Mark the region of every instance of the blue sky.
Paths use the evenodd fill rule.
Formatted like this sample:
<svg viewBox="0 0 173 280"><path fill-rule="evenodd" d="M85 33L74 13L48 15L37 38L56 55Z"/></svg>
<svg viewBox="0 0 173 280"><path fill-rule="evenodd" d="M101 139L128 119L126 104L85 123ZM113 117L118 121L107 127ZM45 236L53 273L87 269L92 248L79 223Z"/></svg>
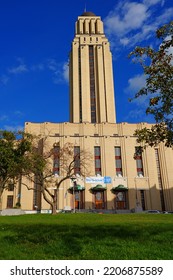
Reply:
<svg viewBox="0 0 173 280"><path fill-rule="evenodd" d="M145 83L145 79L139 66L133 63L127 57L136 45L145 46L150 45L154 47L160 43L155 40L155 30L161 25L169 22L173 17L173 4L172 0L110 0L106 1L102 0L75 0L71 1L43 0L0 0L0 37L1 41L0 46L0 129L16 130L23 128L25 122L64 122L69 121L69 98L68 75L68 57L74 35L75 22L78 16L82 14L85 8L90 11L101 17L104 22L105 32L111 43L111 48L113 56L114 79L115 95L117 114L117 122L128 122L132 123L141 122L149 122L153 121L151 117L145 115L146 100L138 100L130 104L128 98L133 96L136 91Z"/></svg>

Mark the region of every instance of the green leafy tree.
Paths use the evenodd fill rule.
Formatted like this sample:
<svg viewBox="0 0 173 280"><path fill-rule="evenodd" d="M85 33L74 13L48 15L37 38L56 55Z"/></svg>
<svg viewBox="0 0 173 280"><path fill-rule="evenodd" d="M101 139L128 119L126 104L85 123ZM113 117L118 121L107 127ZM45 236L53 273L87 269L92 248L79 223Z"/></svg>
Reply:
<svg viewBox="0 0 173 280"><path fill-rule="evenodd" d="M57 200L58 190L64 181L75 178L76 174L76 170L80 168L80 175L83 176L89 175L91 155L89 152L82 150L79 151L79 153L74 154L74 145L71 143L67 143L62 147L59 146L59 143L55 143L53 148L48 145L47 137L38 140L37 149L35 149L35 153L31 153L32 160L28 172L25 176L25 178L32 182L32 188L28 182L23 180L22 184L26 186L28 190L37 190L38 193L43 196L44 200L49 204L52 211L52 214L56 214L57 206ZM59 164L60 176L53 173L53 164L55 153L55 149L56 147L56 159L58 159Z"/></svg>
<svg viewBox="0 0 173 280"><path fill-rule="evenodd" d="M21 175L26 173L27 171L28 173L28 168L31 164L28 155L32 150L32 137L30 134L26 134L23 132L0 131L0 199L5 189L7 189L9 185L9 183L13 182L14 183L18 181Z"/></svg>
<svg viewBox="0 0 173 280"><path fill-rule="evenodd" d="M140 130L136 130L134 135L138 137L138 142L144 142L149 145L152 146L156 145L161 142L164 142L167 147L173 146L173 20L170 23L163 26L156 31L156 36L160 41L159 49L155 49L151 47L136 47L128 56L135 58L134 60L140 63L143 69L144 73L146 77L146 83L144 87L139 90L136 94L134 98L138 98L147 95L149 98L149 103L145 113L151 114L155 117L156 124L152 125L151 129L144 128Z"/></svg>
<svg viewBox="0 0 173 280"><path fill-rule="evenodd" d="M59 147L56 157L58 159L61 176L55 176L53 173L53 162L55 150L47 144L47 137L43 138L22 132L0 131L0 202L4 190L8 189L11 184L17 185L19 183L27 187L27 189L37 191L40 193L50 206L53 214L56 214L57 206L57 191L63 182L76 176L76 170L80 168L80 174L83 175L89 174L90 160L91 158L90 153L82 150L78 153L74 155L74 146L70 143L66 143L63 147Z"/></svg>

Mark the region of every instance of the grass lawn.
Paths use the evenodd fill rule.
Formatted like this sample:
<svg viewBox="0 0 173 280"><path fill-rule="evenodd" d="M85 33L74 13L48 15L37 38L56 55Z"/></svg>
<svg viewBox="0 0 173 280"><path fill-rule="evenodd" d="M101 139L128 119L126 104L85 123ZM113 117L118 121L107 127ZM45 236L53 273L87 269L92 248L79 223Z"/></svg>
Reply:
<svg viewBox="0 0 173 280"><path fill-rule="evenodd" d="M143 260L173 260L173 215L155 214L83 214L77 213L75 214L58 214L54 216L47 214L12 216L0 216L0 260L7 260L11 259L16 260L30 259L31 260L72 260L76 259L83 260Z"/></svg>

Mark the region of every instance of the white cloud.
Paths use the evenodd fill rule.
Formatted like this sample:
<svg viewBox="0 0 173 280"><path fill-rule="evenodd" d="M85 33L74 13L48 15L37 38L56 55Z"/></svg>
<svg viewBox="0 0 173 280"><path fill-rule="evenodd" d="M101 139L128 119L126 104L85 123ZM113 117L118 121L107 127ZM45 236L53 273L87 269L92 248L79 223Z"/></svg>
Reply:
<svg viewBox="0 0 173 280"><path fill-rule="evenodd" d="M131 110L126 117L126 119L138 119L144 116L145 114L144 110L140 109L136 108L138 109Z"/></svg>
<svg viewBox="0 0 173 280"><path fill-rule="evenodd" d="M8 72L12 74L19 74L24 73L29 71L26 65L25 64L21 64L16 67L13 67L8 69Z"/></svg>
<svg viewBox="0 0 173 280"><path fill-rule="evenodd" d="M48 59L47 62L47 66L49 70L56 72L58 67L58 64L55 59Z"/></svg>
<svg viewBox="0 0 173 280"><path fill-rule="evenodd" d="M168 49L168 53L169 55L172 55L172 57L173 57L173 47L171 47ZM172 58L173 59L173 58Z"/></svg>
<svg viewBox="0 0 173 280"><path fill-rule="evenodd" d="M140 28L142 25L150 15L149 11L147 11L147 7L141 3L133 2L126 2L123 8L124 10L124 17L123 21L126 29L128 32L129 28L131 30ZM130 26L129 24L130 22Z"/></svg>
<svg viewBox="0 0 173 280"><path fill-rule="evenodd" d="M68 82L69 82L69 65L66 61L63 66L63 76L65 81Z"/></svg>
<svg viewBox="0 0 173 280"><path fill-rule="evenodd" d="M68 73L69 69L68 71L69 66L68 68L68 63L69 62L59 63L54 59L50 59L48 60L47 61L47 68L51 71L53 75L52 78L54 83L56 84L65 83L63 82L68 83L69 80L68 75L69 75Z"/></svg>
<svg viewBox="0 0 173 280"><path fill-rule="evenodd" d="M155 118L151 115L146 115L146 110L149 104L149 102L150 96L146 95L143 95L137 98L133 98L138 91L146 85L146 76L143 74L139 74L134 76L128 80L128 85L125 90L125 92L132 100L131 104L133 104L133 108L135 105L135 109L133 109L127 114L126 119L127 121L132 119L137 120L139 121L140 119L145 122L155 122L154 119Z"/></svg>
<svg viewBox="0 0 173 280"><path fill-rule="evenodd" d="M128 98L133 98L138 91L143 88L146 84L146 76L143 74L137 74L128 80L128 85L125 89L124 92L130 97ZM144 95L137 98L134 98L132 102L137 106L140 108L141 106L143 110L144 110L148 104L149 97L146 95Z"/></svg>
<svg viewBox="0 0 173 280"><path fill-rule="evenodd" d="M128 47L132 47L139 43L150 39L154 37L155 32L158 27L172 19L173 12L173 8L164 8L165 1L161 0L145 0L135 1L125 0L123 1L118 1L118 2L113 10L109 12L108 16L104 19L105 27L105 31L111 41L111 45L114 50L119 50L120 46Z"/></svg>
<svg viewBox="0 0 173 280"><path fill-rule="evenodd" d="M133 2L126 1L126 2L123 1L117 5L114 10L109 13L105 20L104 20L107 33L121 36L126 34L130 32L131 30L135 30L141 27L143 23L150 15L147 11L147 7L141 3Z"/></svg>
<svg viewBox="0 0 173 280"><path fill-rule="evenodd" d="M157 18L156 16L156 24L159 25L163 24L168 23L168 21L172 20L173 14L173 8L168 8L164 10L163 11Z"/></svg>
<svg viewBox="0 0 173 280"><path fill-rule="evenodd" d="M144 95L137 98L132 99L132 102L129 104L133 104L132 108L135 107L134 109L130 110L125 119L126 121L131 120L137 121L150 122L154 122L153 116L147 115L146 114L146 108L148 107L149 97L150 96ZM143 74L139 74L134 76L128 80L128 86L126 87L125 92L129 97L129 98L133 98L138 91L146 85L146 76Z"/></svg>
<svg viewBox="0 0 173 280"><path fill-rule="evenodd" d="M138 74L128 80L128 86L125 90L126 93L129 93L133 95L138 92L141 88L145 86L146 82L146 76L143 74Z"/></svg>
<svg viewBox="0 0 173 280"><path fill-rule="evenodd" d="M8 68L8 73L13 74L19 74L31 71L35 72L39 71L44 71L49 70L52 74L52 79L55 84L64 83L68 82L68 62L60 63L55 59L47 59L45 62L41 63L36 63L32 65L28 66L25 64L22 58L18 58L16 59L19 63L19 65L15 67ZM0 82L4 84L7 83L8 79L8 77L4 75L5 76L0 77Z"/></svg>
<svg viewBox="0 0 173 280"><path fill-rule="evenodd" d="M170 47L166 50L166 54L169 55L171 55L171 62L170 62L172 66L173 64L173 47L172 46ZM166 41L168 41L172 39L171 35L170 35L166 37L165 40Z"/></svg>
<svg viewBox="0 0 173 280"><path fill-rule="evenodd" d="M130 43L130 39L126 37L125 37L121 39L120 38L120 43L124 46L128 45Z"/></svg>
<svg viewBox="0 0 173 280"><path fill-rule="evenodd" d="M24 130L24 127L21 125L16 121L15 122L16 118L16 115L18 118L18 115L22 114L21 112L17 111L16 112L10 113L8 114L10 115L4 114L0 115L0 130L16 131L23 130Z"/></svg>
<svg viewBox="0 0 173 280"><path fill-rule="evenodd" d="M3 127L4 130L13 131L20 131L24 130L24 127L20 125L13 125L15 126L11 125L4 125L4 129Z"/></svg>
<svg viewBox="0 0 173 280"><path fill-rule="evenodd" d="M25 128L19 123L19 119L23 119L22 118L24 115L21 111L17 110L13 112L8 112L8 114L4 113L1 113L0 118L0 129L4 130L15 131L22 130Z"/></svg>
<svg viewBox="0 0 173 280"><path fill-rule="evenodd" d="M155 121L153 117L154 116L148 115L146 114L144 108L137 108L133 110L132 110L126 115L125 120L126 121L128 122L130 120L131 123L132 121L136 123L137 120L138 124L140 122L155 123Z"/></svg>
<svg viewBox="0 0 173 280"><path fill-rule="evenodd" d="M150 6L158 4L162 4L160 5L163 6L165 2L165 0L144 0L143 3L147 6L149 7Z"/></svg>

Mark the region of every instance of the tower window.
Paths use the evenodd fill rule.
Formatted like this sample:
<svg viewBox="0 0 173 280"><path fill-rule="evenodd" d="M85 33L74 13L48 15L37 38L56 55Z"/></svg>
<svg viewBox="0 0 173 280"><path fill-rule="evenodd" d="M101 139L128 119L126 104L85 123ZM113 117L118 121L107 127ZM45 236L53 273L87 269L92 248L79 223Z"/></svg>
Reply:
<svg viewBox="0 0 173 280"><path fill-rule="evenodd" d="M95 172L96 176L97 174L101 175L101 153L100 148L99 146L95 146L94 149L95 164Z"/></svg>
<svg viewBox="0 0 173 280"><path fill-rule="evenodd" d="M138 176L144 176L143 167L142 156L142 152L141 147L135 147L135 157L136 161L137 173Z"/></svg>
<svg viewBox="0 0 173 280"><path fill-rule="evenodd" d="M53 149L53 174L55 175L59 175L60 167L60 161L59 157L60 149L59 145L55 145Z"/></svg>
<svg viewBox="0 0 173 280"><path fill-rule="evenodd" d="M79 174L80 176L80 146L74 146L74 172L75 174Z"/></svg>
<svg viewBox="0 0 173 280"><path fill-rule="evenodd" d="M79 114L80 114L79 116L80 120L78 121L82 122L82 91L81 76L81 57L80 48L78 54L79 68Z"/></svg>
<svg viewBox="0 0 173 280"><path fill-rule="evenodd" d="M121 175L121 176L123 175L122 170L122 163L121 152L121 148L117 146L116 148L115 146L115 161L116 171L116 175Z"/></svg>
<svg viewBox="0 0 173 280"><path fill-rule="evenodd" d="M94 64L94 51L93 46L89 46L89 61L90 77L90 92L91 108L91 123L96 123L96 104L95 87L95 81Z"/></svg>

